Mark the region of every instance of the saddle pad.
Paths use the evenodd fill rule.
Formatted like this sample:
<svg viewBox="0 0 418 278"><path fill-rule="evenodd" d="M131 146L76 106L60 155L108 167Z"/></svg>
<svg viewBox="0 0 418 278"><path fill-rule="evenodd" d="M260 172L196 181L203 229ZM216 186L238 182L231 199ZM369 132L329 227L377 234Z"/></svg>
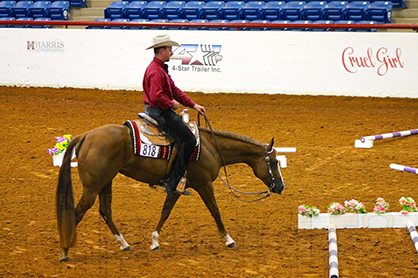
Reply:
<svg viewBox="0 0 418 278"><path fill-rule="evenodd" d="M132 121L128 120L123 124L131 129L131 134L133 145L133 153L142 156L170 160L173 149L174 142L170 142L167 138L167 140L171 144L162 144L159 141L157 144L149 142L150 141L145 142L140 139L144 139L143 132L140 128L141 123L137 120ZM200 157L201 150L200 135L199 129L196 122L191 122L187 124L191 130L196 137L197 143L191 161L198 161Z"/></svg>

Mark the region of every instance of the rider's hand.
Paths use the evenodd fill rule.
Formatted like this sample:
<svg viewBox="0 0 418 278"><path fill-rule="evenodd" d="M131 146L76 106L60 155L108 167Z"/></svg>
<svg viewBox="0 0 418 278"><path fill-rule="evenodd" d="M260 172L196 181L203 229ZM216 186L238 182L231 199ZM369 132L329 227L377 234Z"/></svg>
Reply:
<svg viewBox="0 0 418 278"><path fill-rule="evenodd" d="M177 110L179 107L180 106L178 101L174 100L173 99L174 105L172 107L173 110Z"/></svg>
<svg viewBox="0 0 418 278"><path fill-rule="evenodd" d="M193 108L194 109L200 113L201 114L205 114L206 112L205 108L203 106L196 104L195 104Z"/></svg>

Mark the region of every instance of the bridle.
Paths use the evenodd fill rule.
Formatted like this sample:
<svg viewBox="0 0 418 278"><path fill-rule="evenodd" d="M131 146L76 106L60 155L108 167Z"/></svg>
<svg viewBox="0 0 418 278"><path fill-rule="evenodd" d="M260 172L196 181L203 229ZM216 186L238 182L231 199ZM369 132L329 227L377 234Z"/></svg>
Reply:
<svg viewBox="0 0 418 278"><path fill-rule="evenodd" d="M271 195L271 190L276 186L272 168L271 165L271 160L269 156L273 151L273 147L270 151L267 150L268 144L265 145L265 160L267 164L269 173L271 177L270 185L269 186L269 190L257 192L244 192L236 189L229 184L228 176L224 159L215 135L207 117L204 113L205 122L207 126L208 126L210 130L222 162L222 165L224 169L225 177L225 181L218 173L218 176L224 184L228 186L231 192L238 200L250 203L258 201L265 199ZM250 195L261 196L256 199L249 201L243 199L235 193L246 195ZM198 115L198 124L200 127L200 112Z"/></svg>

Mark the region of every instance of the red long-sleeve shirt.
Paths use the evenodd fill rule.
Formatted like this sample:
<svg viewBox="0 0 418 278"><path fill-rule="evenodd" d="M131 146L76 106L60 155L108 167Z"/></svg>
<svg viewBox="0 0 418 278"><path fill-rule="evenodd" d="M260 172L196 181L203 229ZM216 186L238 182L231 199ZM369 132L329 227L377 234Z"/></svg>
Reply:
<svg viewBox="0 0 418 278"><path fill-rule="evenodd" d="M181 104L188 107L193 108L195 104L183 91L176 87L171 77L166 71L164 67L165 65L163 61L159 59L154 57L153 61L149 65L146 70L144 75L143 84L144 95L143 99L144 103L152 107L157 107L165 110L173 107L174 105L173 99L177 100Z"/></svg>

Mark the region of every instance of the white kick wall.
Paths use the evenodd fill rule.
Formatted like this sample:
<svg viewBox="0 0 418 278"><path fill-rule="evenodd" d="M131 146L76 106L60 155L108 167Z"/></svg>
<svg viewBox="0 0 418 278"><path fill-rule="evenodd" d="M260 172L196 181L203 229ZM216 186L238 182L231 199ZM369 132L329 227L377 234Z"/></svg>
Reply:
<svg viewBox="0 0 418 278"><path fill-rule="evenodd" d="M0 85L13 86L60 87L142 90L142 79L145 69L152 59L153 51L144 49L152 44L152 38L157 35L168 34L182 46L174 49L174 55L168 64L170 72L177 86L185 91L248 93L328 95L390 97L403 97L418 98L416 87L416 78L418 71L418 37L416 33L324 32L258 31L189 31L167 30L121 30L45 29L1 28L0 33Z"/></svg>

